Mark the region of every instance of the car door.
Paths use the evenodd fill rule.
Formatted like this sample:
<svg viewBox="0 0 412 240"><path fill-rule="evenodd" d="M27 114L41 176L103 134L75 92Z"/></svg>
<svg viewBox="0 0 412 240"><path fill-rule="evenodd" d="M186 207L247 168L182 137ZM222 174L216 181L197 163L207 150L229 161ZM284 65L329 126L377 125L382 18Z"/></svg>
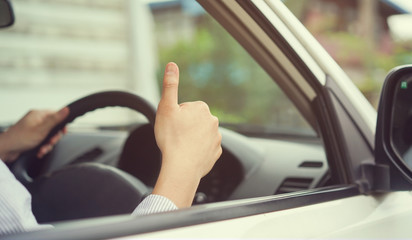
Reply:
<svg viewBox="0 0 412 240"><path fill-rule="evenodd" d="M407 216L404 211L409 212L411 200L410 192L402 192L379 194L374 193L380 187L378 182L373 183L368 176L370 168L379 169L374 160L374 136L376 121L376 113L339 67L280 1L199 1L207 11L225 27L243 46L278 84L295 104L308 121L316 124L322 135L334 186L281 196L275 196L231 202L224 205L214 205L191 210L193 215L181 215L193 220L191 226L142 235L146 237L187 237L191 236L214 237L256 238L261 237L294 237L298 238L317 237L362 237L409 236L405 230L406 225L403 221ZM193 217L196 212L206 220L199 222L199 218Z"/></svg>

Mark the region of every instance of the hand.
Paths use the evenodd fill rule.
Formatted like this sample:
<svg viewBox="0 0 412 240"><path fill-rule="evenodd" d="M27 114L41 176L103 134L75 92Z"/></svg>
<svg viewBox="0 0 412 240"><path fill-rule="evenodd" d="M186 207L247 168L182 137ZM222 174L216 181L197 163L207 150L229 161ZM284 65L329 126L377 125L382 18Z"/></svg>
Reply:
<svg viewBox="0 0 412 240"><path fill-rule="evenodd" d="M177 65L173 63L169 63L166 67L164 78L162 97L159 104L155 124L155 135L157 144L162 153L162 165L158 180L154 189L153 194L163 195L173 201L179 208L190 206L201 178L209 172L222 153L221 142L221 135L218 130L218 119L210 113L209 109L206 103L202 102L189 102L178 105L178 95L179 73Z"/></svg>
<svg viewBox="0 0 412 240"><path fill-rule="evenodd" d="M14 125L10 127L7 131L0 135L0 157L3 161L7 161L11 162L18 158L21 153L37 146L47 136L51 129L67 117L69 113L69 109L66 107L57 112L45 110L33 110L29 112ZM52 137L48 143L41 147L36 156L40 158L51 151L53 147L58 141L61 138L62 134L66 132L66 129L64 129Z"/></svg>

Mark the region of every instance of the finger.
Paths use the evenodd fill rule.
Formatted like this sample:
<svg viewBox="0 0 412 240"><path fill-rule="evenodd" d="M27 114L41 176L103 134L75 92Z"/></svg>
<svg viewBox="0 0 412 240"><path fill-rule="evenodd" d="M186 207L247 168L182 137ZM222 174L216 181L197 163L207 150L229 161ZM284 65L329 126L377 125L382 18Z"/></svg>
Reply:
<svg viewBox="0 0 412 240"><path fill-rule="evenodd" d="M49 144L45 144L47 145L42 146L38 152L37 155L38 158L42 158L43 157L52 150L53 147Z"/></svg>
<svg viewBox="0 0 412 240"><path fill-rule="evenodd" d="M63 108L57 112L52 113L47 119L45 124L46 124L49 129L53 128L55 126L66 118L69 114L69 108L67 107L65 107Z"/></svg>
<svg viewBox="0 0 412 240"><path fill-rule="evenodd" d="M164 75L163 86L161 102L166 105L173 106L178 104L178 95L179 75L179 71L178 67L175 63L171 62L166 65L166 67Z"/></svg>
<svg viewBox="0 0 412 240"><path fill-rule="evenodd" d="M37 154L37 158L39 159L43 158L44 154L42 150L40 149Z"/></svg>
<svg viewBox="0 0 412 240"><path fill-rule="evenodd" d="M49 144L54 145L60 140L63 134L61 131L59 132L50 139Z"/></svg>
<svg viewBox="0 0 412 240"><path fill-rule="evenodd" d="M68 116L70 111L68 107L65 107L61 109L55 114L56 118L55 118L57 122L56 123L56 124L64 120Z"/></svg>

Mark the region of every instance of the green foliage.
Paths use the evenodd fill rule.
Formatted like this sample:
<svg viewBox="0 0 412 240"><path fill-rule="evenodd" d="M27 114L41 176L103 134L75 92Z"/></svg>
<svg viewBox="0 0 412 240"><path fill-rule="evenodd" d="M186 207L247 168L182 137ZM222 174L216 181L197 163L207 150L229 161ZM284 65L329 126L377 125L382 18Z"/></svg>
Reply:
<svg viewBox="0 0 412 240"><path fill-rule="evenodd" d="M359 16L362 14L360 8L348 10L343 14L339 6L338 1L310 0L284 0L285 5L302 21L305 26L320 42L328 51L364 94L373 105L376 107L381 87L386 74L389 70L399 65L408 64L412 64L412 40L404 42L397 42L390 39L388 30L381 21L377 21L373 27L377 30L376 32L375 41L372 42L365 37L361 36ZM348 13L357 15L350 17ZM378 10L377 15L381 13ZM383 16L377 16L378 19ZM383 25L375 25L379 23Z"/></svg>
<svg viewBox="0 0 412 240"><path fill-rule="evenodd" d="M199 19L196 31L190 40L181 39L175 45L159 48L160 63L163 67L168 61L174 61L179 65L180 71L179 102L201 100L208 103L213 114L220 118L220 122L227 123L246 124L271 128L279 128L279 125L292 128L297 126L306 125L292 105L269 76L261 69L249 55L221 26L208 16L204 16ZM162 79L163 70L159 74L159 79ZM290 120L296 117L300 120Z"/></svg>
<svg viewBox="0 0 412 240"><path fill-rule="evenodd" d="M412 52L406 47L408 43L393 43L393 53L386 53L379 49L379 46L375 46L359 36L348 32L329 32L324 35L330 42L334 42L337 46L335 59L343 68L345 70L349 72L353 69L357 69L357 71L363 73L352 77L352 79L361 91L376 108L377 102L384 78L387 72L393 68L400 65L412 63Z"/></svg>
<svg viewBox="0 0 412 240"><path fill-rule="evenodd" d="M411 64L412 64L412 40L408 41L398 42L395 47L395 51L394 60L398 65Z"/></svg>

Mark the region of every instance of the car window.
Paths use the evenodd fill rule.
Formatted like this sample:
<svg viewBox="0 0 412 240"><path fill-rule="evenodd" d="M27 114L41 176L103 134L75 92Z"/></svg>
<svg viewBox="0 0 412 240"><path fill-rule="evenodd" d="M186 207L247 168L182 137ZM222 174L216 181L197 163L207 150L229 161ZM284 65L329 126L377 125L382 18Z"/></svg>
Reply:
<svg viewBox="0 0 412 240"><path fill-rule="evenodd" d="M218 117L221 126L251 137L246 147L239 142L230 142L235 146L231 148L227 146L221 158L212 172L201 181L194 203L201 203L293 192L326 185L328 178L328 166L322 142L316 131L311 127L288 97L283 92L276 83L255 61L238 42L195 1L161 1L148 4L153 15L155 36L159 62L158 75L158 85L161 86L163 68L169 60L176 62L180 67L179 102L201 100L207 102L212 113ZM254 189L247 184L241 184L247 173L249 183L260 184L260 189ZM265 169L283 169L274 174L266 175ZM233 140L224 135L224 142ZM263 151L262 156L255 152ZM250 165L255 167L253 174ZM262 158L269 159L262 163ZM254 149L255 145L259 150Z"/></svg>
<svg viewBox="0 0 412 240"><path fill-rule="evenodd" d="M285 135L316 136L315 132L274 82L255 62L235 40L194 1L155 1L147 5L125 1L37 1L15 0L13 4L15 9L16 21L14 27L0 31L0 83L1 109L8 109L7 114L0 115L0 123L6 126L13 123L31 108L46 108L57 109L80 97L96 91L117 89L130 91L140 94L155 105L158 101L163 68L168 61L175 61L181 68L180 101L202 100L208 103L213 114L219 117L221 125L247 134L275 136L280 134ZM117 109L118 113L99 111L83 120L83 124L96 125L119 125L137 121L134 114L122 109Z"/></svg>
<svg viewBox="0 0 412 240"><path fill-rule="evenodd" d="M74 1L62 0L15 0L13 2L16 18L15 26L0 31L0 109L7 109L7 114L0 114L0 125L4 128L15 122L31 108L57 109L83 96L102 90L125 90L138 94L156 106L159 100L164 67L168 61L175 61L180 67L179 102L202 100L208 104L212 113L218 117L221 126L239 133L241 137L228 137L232 149L226 149L214 172L206 177L200 185L199 192L208 196L208 202L233 199L285 193L323 186L328 179L328 166L322 140L276 83L234 39L195 1L132 1L112 0L96 1L78 0ZM93 127L125 129L142 120L140 116L132 111L123 109L104 109L85 115L69 128L84 127ZM265 187L253 189L246 185L238 186L246 174L253 184L263 183ZM95 149L87 149L95 143L91 142L82 147L86 155ZM128 171L140 179L144 169L136 172ZM155 175L155 171L147 171L151 182ZM83 141L74 139L65 141L73 144ZM269 173L266 169L277 169L276 174ZM244 136L248 137L247 143L240 141ZM121 146L116 146L116 151L120 151ZM75 153L82 157L84 153Z"/></svg>
<svg viewBox="0 0 412 240"><path fill-rule="evenodd" d="M316 134L296 108L271 78L267 74L235 40L210 16L196 2L184 1L182 5L177 0L167 6L158 3L151 4L156 28L156 38L160 65L164 66L168 61L176 61L180 67L181 73L181 80L179 89L181 102L185 101L202 100L208 103L213 114L219 117L221 125L247 134L273 136L281 134L308 136L315 136ZM162 69L160 69L158 79L161 80Z"/></svg>
<svg viewBox="0 0 412 240"><path fill-rule="evenodd" d="M205 203L288 193L329 185L329 169L322 140L276 83L232 37L194 1L143 1L101 0L97 1L81 0L13 0L17 22L14 27L0 31L0 109L7 109L7 114L0 115L0 125L6 127L20 118L25 112L34 107L56 109L87 94L103 90L127 90L140 95L156 106L159 99L164 66L170 61L176 62L180 68L179 102L201 100L207 102L212 113L218 117L221 125L240 134L221 129L230 144L226 145L221 158L209 174L202 179L193 203ZM82 118L78 125L95 126L115 125L121 127L141 120L134 113L121 110L117 112L103 110ZM74 160L83 161L117 153L119 146L111 142L107 146L86 148L94 144L92 138L76 142L78 136L71 134L74 152L81 148L87 149ZM156 178L151 155L145 155L140 162L148 163L142 169L121 169L133 175L142 172ZM294 207L312 203L311 201L289 201L287 196L278 198ZM322 199L311 193L312 198ZM140 178L148 187L152 187Z"/></svg>

